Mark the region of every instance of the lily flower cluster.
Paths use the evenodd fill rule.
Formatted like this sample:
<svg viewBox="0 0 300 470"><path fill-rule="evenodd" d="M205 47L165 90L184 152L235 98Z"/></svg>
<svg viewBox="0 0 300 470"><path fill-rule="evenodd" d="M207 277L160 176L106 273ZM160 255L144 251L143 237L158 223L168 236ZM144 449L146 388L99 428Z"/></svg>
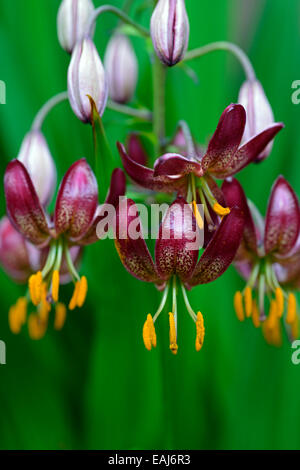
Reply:
<svg viewBox="0 0 300 470"><path fill-rule="evenodd" d="M7 214L0 223L0 261L7 273L16 281L28 283L27 293L8 311L11 331L18 334L27 321L31 338L40 339L46 332L52 305L55 311L54 328L61 329L66 319L67 306L59 300L60 283L73 282L74 290L68 305L69 311L84 305L88 287L87 277L80 274L80 262L85 246L98 241L97 226L104 217L107 203L114 207L113 229L116 249L125 268L134 278L153 284L161 292L162 298L156 312L147 314L142 333L144 345L148 351L157 346L156 323L171 298L171 305L168 311L170 351L175 355L178 351L178 318L177 295L180 287L187 312L195 324L195 348L198 352L203 346L205 332L204 317L200 309L192 309L186 292L200 285L213 282L225 272L232 263L247 282L244 291L235 293L234 304L238 318L252 317L255 326L261 326L265 337L270 344L280 345L283 324L290 338L298 337L298 316L295 293L300 287L300 220L299 203L295 193L283 176L277 179L272 189L265 222L252 203L248 202L241 185L234 177L252 163L260 163L270 155L275 137L283 127L283 123L275 122L271 106L248 58L238 46L228 43L214 43L192 51L188 51L190 25L184 0L158 0L149 20L149 31L116 7L108 5L95 8L91 0L62 0L58 13L57 24L59 42L70 56L67 78L68 90L50 99L38 114L29 133L24 139L18 158L8 164L4 177L4 186ZM167 70L180 62L197 58L216 49L222 49L236 55L245 71L246 80L241 87L237 102L229 104L222 113L206 149L196 142L186 122L179 121L174 137L165 136L165 107L163 89ZM98 184L93 169L84 157L74 162L61 180L53 214L46 211L56 189L56 167L40 127L51 108L65 99L69 100L73 112L83 124L92 124L94 143L97 139L95 122L100 122L101 138L107 143L102 117L107 107L116 112L129 115L149 126L149 132L142 133L154 144L155 158L153 166L137 129L130 128L126 144L117 141L117 148L125 173L119 168L113 169L105 203L98 203ZM146 51L152 41L150 54L153 67L153 110L129 105L134 100L138 79L138 61L130 37L133 30L140 39L146 39ZM157 235L154 258L150 255L137 205L133 199L126 196L126 174L130 182L130 194L137 194L146 203L158 196L170 204L162 219ZM107 12L116 15L120 21L109 40L103 62L93 39L97 18ZM199 233L204 233L203 247L200 242ZM36 311L27 316L29 305ZM132 234L132 225L138 233ZM270 306L266 315L268 299Z"/></svg>

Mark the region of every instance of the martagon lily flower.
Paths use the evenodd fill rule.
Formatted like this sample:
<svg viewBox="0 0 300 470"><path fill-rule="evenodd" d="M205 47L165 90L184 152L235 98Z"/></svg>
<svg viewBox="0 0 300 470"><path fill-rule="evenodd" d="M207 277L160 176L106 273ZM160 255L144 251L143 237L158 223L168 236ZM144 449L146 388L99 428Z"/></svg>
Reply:
<svg viewBox="0 0 300 470"><path fill-rule="evenodd" d="M116 226L116 238L115 243L122 263L129 273L141 281L154 283L159 290L163 292L161 302L154 316L148 315L143 330L143 338L145 347L150 350L157 345L156 334L154 325L165 306L169 290L172 289L172 308L169 314L170 338L170 349L173 354L177 354L177 283L181 286L184 301L189 314L196 325L196 340L195 345L197 352L201 349L204 338L204 322L201 312L195 313L189 303L185 290L197 285L212 282L225 272L231 263L240 244L244 226L244 218L242 212L234 206L228 216L224 218L198 261L199 249L196 236L198 229L197 224L190 205L179 195L166 212L160 227L155 247L155 263L154 263L143 237L141 224L134 201L126 199L117 207ZM131 226L137 227L139 237L131 233Z"/></svg>
<svg viewBox="0 0 300 470"><path fill-rule="evenodd" d="M124 146L118 142L118 148L125 170L131 179L137 184L151 190L171 193L175 191L187 198L187 202L192 202L195 215L200 218L196 211L197 203L202 203L204 207L205 219L210 230L213 231L216 227L214 215L224 216L229 213L229 207L224 207L225 201L215 179L223 179L232 176L254 161L257 157L282 128L283 123L274 123L253 137L241 146L240 145L244 132L246 121L246 113L242 105L236 104L231 104L223 111L215 132L209 142L206 152L202 156L196 148L193 156L187 153L186 157L177 153L167 153L157 159L154 164L154 170L138 163L132 155L128 155Z"/></svg>
<svg viewBox="0 0 300 470"><path fill-rule="evenodd" d="M294 291L300 287L300 220L299 203L296 195L290 185L283 177L279 176L273 186L269 201L265 221L253 204L248 205L246 197L240 184L234 179L224 182L222 187L227 203L238 205L245 214L245 229L242 242L235 259L234 264L238 271L247 282L243 292L236 292L234 299L234 304L237 316L242 322L245 317L252 317L255 328L261 325L266 339L270 344L280 345L282 340L281 329L282 317L290 339L298 338L298 321L297 304ZM269 312L266 317L266 296L269 303Z"/></svg>
<svg viewBox="0 0 300 470"><path fill-rule="evenodd" d="M59 296L60 272L66 274L66 269L74 284L74 292L69 304L69 310L83 306L87 292L87 280L85 276L80 277L76 269L75 263L80 247L97 241L96 228L103 215L98 204L98 186L93 172L85 159L80 159L71 166L63 178L58 193L53 217L45 213L28 172L23 164L19 160L14 160L9 163L5 172L4 185L7 209L7 214L12 225L27 241L40 250L46 250L47 254L43 267L29 277L28 284L29 291L26 296L13 307L16 316L20 318L19 309L26 312L29 299L37 309L37 314L30 317L31 324L29 326L33 337L39 337L44 330L52 304L56 304L56 318L64 318L66 314L66 308L63 303L58 302ZM119 197L125 194L125 176L121 169L115 169L112 174L110 190L105 203L116 205Z"/></svg>

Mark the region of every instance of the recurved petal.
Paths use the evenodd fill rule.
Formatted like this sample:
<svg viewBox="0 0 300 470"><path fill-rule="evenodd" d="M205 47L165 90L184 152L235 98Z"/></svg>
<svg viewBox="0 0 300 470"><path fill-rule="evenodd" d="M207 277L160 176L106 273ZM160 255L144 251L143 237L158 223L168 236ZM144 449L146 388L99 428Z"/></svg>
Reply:
<svg viewBox="0 0 300 470"><path fill-rule="evenodd" d="M181 155L173 153L168 153L156 159L154 166L154 176L183 176L192 173L196 174L198 177L203 175L202 169L200 163L197 162L184 157Z"/></svg>
<svg viewBox="0 0 300 470"><path fill-rule="evenodd" d="M275 252L282 255L288 253L295 246L299 234L300 224L299 202L295 193L287 181L280 175L275 182L272 189L267 211L264 244L266 253Z"/></svg>
<svg viewBox="0 0 300 470"><path fill-rule="evenodd" d="M232 176L257 159L258 156L265 148L282 128L284 127L282 123L276 123L269 127L240 147L238 151L231 155L220 158L209 170L211 174L217 178L223 179L229 176Z"/></svg>
<svg viewBox="0 0 300 470"><path fill-rule="evenodd" d="M238 249L242 238L244 226L244 215L240 209L235 207L230 210L232 211L222 221L214 236L206 248L197 265L191 278L187 283L191 286L212 282L225 272L232 262Z"/></svg>
<svg viewBox="0 0 300 470"><path fill-rule="evenodd" d="M154 170L141 165L129 157L123 145L117 142L117 147L119 151L123 164L125 170L129 177L138 185L151 190L164 192L169 193L176 191L185 191L186 185L186 178L172 178L165 176L154 176Z"/></svg>
<svg viewBox="0 0 300 470"><path fill-rule="evenodd" d="M203 158L202 163L203 170L206 171L213 166L217 166L222 163L226 166L228 162L237 150L241 141L245 127L246 115L244 108L238 104L231 104L223 111L216 129L208 145L207 151Z"/></svg>
<svg viewBox="0 0 300 470"><path fill-rule="evenodd" d="M47 243L49 239L49 231L45 214L42 208L30 177L24 165L19 160L13 160L8 165L4 177L4 184L7 212L11 222L14 226L27 240L36 245L43 245Z"/></svg>
<svg viewBox="0 0 300 470"><path fill-rule="evenodd" d="M133 200L124 198L117 207L116 216L116 234L115 245L121 261L124 266L130 274L142 281L159 283L161 282L158 276L152 259L143 237L141 223L136 206Z"/></svg>
<svg viewBox="0 0 300 470"><path fill-rule="evenodd" d="M250 210L248 206L247 199L243 189L240 183L234 178L223 181L222 190L226 200L226 204L230 207L238 206L244 215L245 223L243 237L244 247L251 252L257 254L257 242L256 231L253 219Z"/></svg>
<svg viewBox="0 0 300 470"><path fill-rule="evenodd" d="M172 204L166 212L159 230L159 234L155 248L155 255L157 270L160 277L165 280L169 279L175 273L184 281L190 277L193 272L197 262L199 251L199 234L195 218L189 204L183 198L179 197Z"/></svg>
<svg viewBox="0 0 300 470"><path fill-rule="evenodd" d="M130 155L131 159L140 164L146 166L148 161L148 156L145 150L137 133L131 133L128 138L127 144L128 154Z"/></svg>
<svg viewBox="0 0 300 470"><path fill-rule="evenodd" d="M62 180L59 190L56 203L54 222L57 235L65 233L71 241L78 241L85 235L93 220L97 206L98 200L98 191L96 179L92 170L84 158L75 162L69 169Z"/></svg>

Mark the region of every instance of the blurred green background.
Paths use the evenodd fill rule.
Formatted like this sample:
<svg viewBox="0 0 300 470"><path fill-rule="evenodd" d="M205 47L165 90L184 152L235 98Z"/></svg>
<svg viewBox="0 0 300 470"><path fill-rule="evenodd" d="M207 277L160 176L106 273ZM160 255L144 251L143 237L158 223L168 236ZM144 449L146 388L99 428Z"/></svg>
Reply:
<svg viewBox="0 0 300 470"><path fill-rule="evenodd" d="M300 368L291 363L291 348L286 339L281 350L268 346L250 323L240 324L235 317L232 305L233 293L244 285L232 267L221 279L211 285L195 288L189 296L192 305L204 313L206 332L204 347L200 353L194 351L194 325L179 302L179 352L176 358L168 351L168 315L161 316L157 327L158 348L150 353L143 346L141 333L146 314L157 309L160 296L153 286L135 280L122 267L111 241L99 242L86 250L81 270L89 279L89 293L85 307L69 314L66 325L61 332L55 332L51 325L45 339L35 342L29 339L26 329L17 337L8 330L7 314L9 307L25 291L1 272L1 300L0 337L7 345L7 364L0 366L0 449L300 449L299 423L300 419ZM284 122L286 127L277 138L270 158L259 166L253 164L239 175L248 195L264 213L270 188L277 175L282 172L300 195L300 138L299 133L300 107L291 103L291 82L300 78L300 0L281 0L186 0L191 27L190 49L217 40L233 40L248 52L273 107L276 119ZM51 96L66 89L66 74L69 57L59 46L56 33L56 16L60 0L0 0L0 78L7 84L7 104L0 106L1 176L10 159L16 156L23 137L41 105ZM186 119L200 142L205 143L214 130L222 109L235 100L244 77L237 61L224 52L216 52L190 64L198 74L199 84L195 85L179 67L169 71L167 86L167 129L172 133L178 119ZM67 103L62 103L49 115L43 129L56 162L60 178L75 159L92 156L91 131L74 117ZM137 101L151 107L151 73L149 60L141 39L134 37L134 46L139 58L140 69ZM125 140L127 120L108 110L103 117L113 150L116 140ZM107 14L98 21L95 39L101 57L108 39L117 22L113 15ZM149 25L150 9L137 17L145 25ZM72 289L67 285L61 292L67 302ZM144 0L135 0L132 11L137 13ZM3 195L1 191L1 214L5 211ZM122 0L111 2L120 7Z"/></svg>

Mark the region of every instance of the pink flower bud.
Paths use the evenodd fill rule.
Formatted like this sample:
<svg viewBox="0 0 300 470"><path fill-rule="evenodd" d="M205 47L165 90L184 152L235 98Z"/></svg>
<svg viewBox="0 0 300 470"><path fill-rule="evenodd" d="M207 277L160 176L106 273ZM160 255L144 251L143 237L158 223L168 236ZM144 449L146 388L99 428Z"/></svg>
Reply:
<svg viewBox="0 0 300 470"><path fill-rule="evenodd" d="M43 206L46 206L50 201L55 190L56 182L56 168L48 146L43 134L39 131L30 131L25 137L22 143L18 156L18 160L22 162L26 168L31 178L40 201Z"/></svg>
<svg viewBox="0 0 300 470"><path fill-rule="evenodd" d="M246 142L256 135L268 128L270 126L274 124L274 118L272 109L261 84L258 80L251 81L249 80L244 82L240 90L239 95L238 102L243 105L246 111L246 122L244 134L242 139L242 143ZM256 160L258 162L263 160L270 154L273 144L272 140L258 156Z"/></svg>
<svg viewBox="0 0 300 470"><path fill-rule="evenodd" d="M73 51L70 64L68 70L68 91L70 104L77 117L84 123L91 122L92 118L92 110L89 96L93 99L100 117L103 113L106 105L108 93L108 86L103 65L93 41L88 36L81 41L77 43Z"/></svg>
<svg viewBox="0 0 300 470"><path fill-rule="evenodd" d="M57 19L57 28L59 41L63 49L70 53L72 52L75 46L76 42L82 40L89 22L89 19L94 10L94 6L91 0L63 0L59 8Z"/></svg>
<svg viewBox="0 0 300 470"><path fill-rule="evenodd" d="M182 60L187 49L189 37L189 22L186 11L184 0L159 0L152 15L151 22L151 34L152 40L156 53L161 61L168 66L172 66Z"/></svg>
<svg viewBox="0 0 300 470"><path fill-rule="evenodd" d="M138 67L136 56L130 41L126 36L119 34L115 34L108 43L105 55L104 64L108 79L109 91L109 95L112 100L119 103L125 103L131 100L136 88Z"/></svg>

